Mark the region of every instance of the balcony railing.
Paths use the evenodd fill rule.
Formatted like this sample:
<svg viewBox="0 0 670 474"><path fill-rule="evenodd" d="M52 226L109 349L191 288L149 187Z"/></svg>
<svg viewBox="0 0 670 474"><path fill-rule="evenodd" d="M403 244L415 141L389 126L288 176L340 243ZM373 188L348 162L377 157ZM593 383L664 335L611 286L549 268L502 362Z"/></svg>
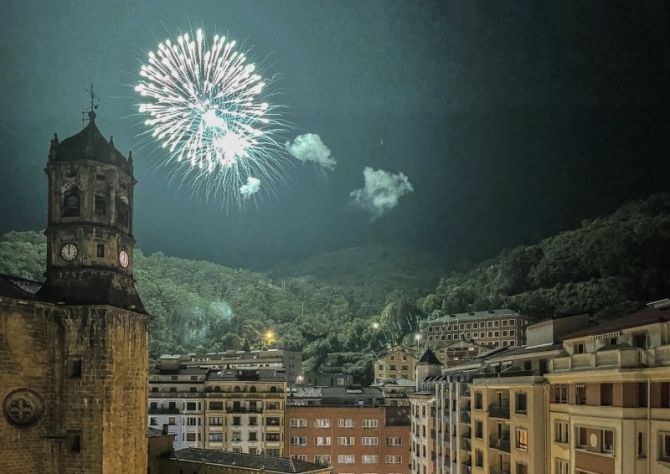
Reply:
<svg viewBox="0 0 670 474"><path fill-rule="evenodd" d="M285 393L281 392L240 392L218 391L220 392L206 390L204 397L209 398L236 399L264 399L269 398L280 399L285 397Z"/></svg>
<svg viewBox="0 0 670 474"><path fill-rule="evenodd" d="M494 418L509 419L510 415L510 409L509 404L505 405L498 405L497 404L489 406L488 415Z"/></svg>
<svg viewBox="0 0 670 474"><path fill-rule="evenodd" d="M204 398L204 392L177 392L162 391L158 392L149 392L148 399L157 398L169 398L173 399L192 398Z"/></svg>
<svg viewBox="0 0 670 474"><path fill-rule="evenodd" d="M260 407L229 407L225 409L227 413L262 413L263 409Z"/></svg>
<svg viewBox="0 0 670 474"><path fill-rule="evenodd" d="M661 359L667 358L670 363L670 345L667 350L665 347L654 349L655 361L648 360L647 356L648 352L635 348L605 350L592 353L578 353L553 359L550 363L550 371L561 371L575 369L586 369L604 367L630 368L639 367L644 360L650 365L659 364L659 351Z"/></svg>
<svg viewBox="0 0 670 474"><path fill-rule="evenodd" d="M655 361L655 365L661 365L670 363L670 345L666 345L664 346L656 347L654 350Z"/></svg>
<svg viewBox="0 0 670 474"><path fill-rule="evenodd" d="M179 414L180 412L181 411L177 408L169 408L159 407L157 408L149 408L149 414Z"/></svg>
<svg viewBox="0 0 670 474"><path fill-rule="evenodd" d="M510 444L509 435L503 436L504 437L491 436L489 440L489 447L495 449L509 453L510 451Z"/></svg>

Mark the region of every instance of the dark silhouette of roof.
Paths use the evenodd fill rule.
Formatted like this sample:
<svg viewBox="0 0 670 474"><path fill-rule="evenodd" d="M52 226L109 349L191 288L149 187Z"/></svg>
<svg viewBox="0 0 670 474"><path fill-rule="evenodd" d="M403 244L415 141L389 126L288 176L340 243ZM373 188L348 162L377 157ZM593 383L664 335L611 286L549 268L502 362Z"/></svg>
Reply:
<svg viewBox="0 0 670 474"><path fill-rule="evenodd" d="M436 356L431 349L427 349L424 353L419 362L421 365L421 363L433 365L443 365Z"/></svg>
<svg viewBox="0 0 670 474"><path fill-rule="evenodd" d="M285 458L265 455L237 453L215 450L202 449L198 448L188 448L174 452L170 457L170 459L235 467L253 469L262 469L267 472L288 473L302 473L315 471L324 469L324 466L303 461L291 458Z"/></svg>
<svg viewBox="0 0 670 474"><path fill-rule="evenodd" d="M115 148L112 137L107 141L97 127L95 121L95 113L89 112L89 124L78 133L60 142L55 137L52 141L50 152L49 154L50 160L57 161L93 160L112 164L119 167L132 176L133 172L132 155L128 160Z"/></svg>
<svg viewBox="0 0 670 474"><path fill-rule="evenodd" d="M566 335L563 339L571 339L588 336L595 336L610 333L629 328L663 322L670 320L670 308L667 307L659 308L650 307L633 313L620 318L615 319L578 331Z"/></svg>
<svg viewBox="0 0 670 474"><path fill-rule="evenodd" d="M18 277L2 274L0 274L0 296L23 299L34 299L36 294L42 286L41 282L34 281Z"/></svg>

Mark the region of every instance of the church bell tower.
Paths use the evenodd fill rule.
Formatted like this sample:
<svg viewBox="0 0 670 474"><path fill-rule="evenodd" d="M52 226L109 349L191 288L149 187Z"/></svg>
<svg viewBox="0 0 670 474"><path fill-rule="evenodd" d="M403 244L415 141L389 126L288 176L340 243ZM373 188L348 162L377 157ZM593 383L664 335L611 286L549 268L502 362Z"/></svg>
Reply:
<svg viewBox="0 0 670 474"><path fill-rule="evenodd" d="M55 134L52 140L46 172L49 184L48 195L47 260L46 281L39 293L42 298L57 303L87 305L110 305L138 312L145 312L134 285L133 274L133 248L135 243L132 232L134 176L131 152L127 159L115 147L112 138L106 140L97 127L93 93L91 91L91 108L88 112L88 123L79 133L60 142Z"/></svg>

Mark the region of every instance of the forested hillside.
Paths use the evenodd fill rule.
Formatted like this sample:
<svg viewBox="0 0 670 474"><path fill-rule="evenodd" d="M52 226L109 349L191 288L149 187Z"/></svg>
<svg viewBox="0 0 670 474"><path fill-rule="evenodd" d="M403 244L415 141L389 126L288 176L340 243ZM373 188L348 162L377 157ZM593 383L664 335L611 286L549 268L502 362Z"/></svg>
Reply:
<svg viewBox="0 0 670 474"><path fill-rule="evenodd" d="M435 291L419 300L418 306L421 313L432 318L448 313L500 307L509 307L537 318L558 314L591 313L613 313L636 308L651 300L670 297L670 194L653 195L645 200L625 204L611 215L583 222L579 229L565 232L544 240L535 245L520 246L508 251L464 274L453 274L442 278Z"/></svg>
<svg viewBox="0 0 670 474"><path fill-rule="evenodd" d="M434 287L442 268L429 259L406 252L374 247L361 247L320 255L304 262L279 265L267 273L229 268L209 262L169 257L159 253L147 256L137 249L135 256L135 274L139 291L148 311L152 314L151 356L167 353L259 347L263 333L270 329L276 332L279 346L304 351L306 370L344 366L362 382L370 378L373 352L400 340L411 345L412 334L423 320L454 312L509 307L538 318L560 313L606 313L630 310L652 300L670 296L670 195L663 194L625 205L611 215L586 222L578 229L564 232L533 245L515 247L465 273L448 274ZM0 272L42 280L46 238L39 232L11 232L0 237Z"/></svg>
<svg viewBox="0 0 670 474"><path fill-rule="evenodd" d="M437 282L441 269L427 264L428 259L413 260L405 254L404 259L395 259L395 251L374 247L362 247L340 251L304 263L304 267L293 268L287 264L272 269L272 279L268 274L229 268L209 262L169 257L159 253L147 255L136 249L134 270L138 290L147 309L154 317L151 330L151 355L155 357L163 353L218 350L260 346L263 333L271 329L278 335L278 344L285 348L305 351L307 369L346 359L359 361L349 368L359 377L368 374L371 349L379 349L385 344L378 335L400 339L404 334L404 326L390 325L384 332L372 330L370 319L379 315L388 303L399 311L386 311L388 315L396 314L400 318L399 310L410 314L421 288L429 288ZM11 232L0 237L0 272L37 280L43 279L46 240L41 232ZM340 356L327 360L328 353L343 352ZM418 267L422 260L426 265Z"/></svg>

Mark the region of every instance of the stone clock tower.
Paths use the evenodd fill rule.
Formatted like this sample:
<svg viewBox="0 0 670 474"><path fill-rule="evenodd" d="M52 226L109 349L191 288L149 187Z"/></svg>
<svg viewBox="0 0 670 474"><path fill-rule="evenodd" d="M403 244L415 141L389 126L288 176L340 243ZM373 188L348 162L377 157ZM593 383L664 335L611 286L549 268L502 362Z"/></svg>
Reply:
<svg viewBox="0 0 670 474"><path fill-rule="evenodd" d="M112 138L106 140L95 125L95 111L89 111L89 124L79 133L60 142L55 135L52 141L46 170L49 180L49 196L47 238L48 243L46 281L39 294L42 298L56 302L70 304L105 304L137 311L144 311L134 285L132 272L134 239L132 235L133 191L134 185L132 155L127 159L114 147Z"/></svg>
<svg viewBox="0 0 670 474"><path fill-rule="evenodd" d="M133 191L135 183L131 157L125 158L115 147L111 138L106 140L97 127L92 105L88 123L78 134L59 142L55 135L51 143L46 171L49 183L48 196L46 281L41 283L0 274L0 473L5 474L33 473L56 474L84 473L89 474L147 473L147 400L149 316L145 311L133 282Z"/></svg>

